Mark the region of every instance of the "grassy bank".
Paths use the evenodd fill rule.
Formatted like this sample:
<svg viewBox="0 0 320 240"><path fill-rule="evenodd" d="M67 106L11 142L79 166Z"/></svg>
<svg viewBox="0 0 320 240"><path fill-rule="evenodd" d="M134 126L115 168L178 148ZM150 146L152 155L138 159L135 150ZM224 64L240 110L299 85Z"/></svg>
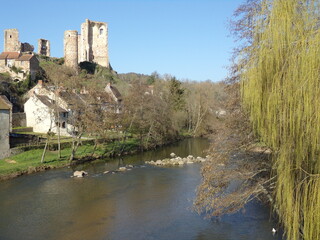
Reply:
<svg viewBox="0 0 320 240"><path fill-rule="evenodd" d="M49 169L62 167L70 165L69 161L69 157L71 153L71 147L67 147L61 150L61 157L59 160L57 151L47 151L45 157L44 163L40 163L43 149L33 149L10 157L0 161L0 180L12 178L21 175L45 170ZM92 160L103 157L107 157L114 156L118 154L126 154L138 151L139 149L139 145L136 139L129 139L124 142L111 142L103 144L98 145L94 152L94 146L91 144L85 144L80 146L77 151L76 156L76 160L70 164L75 164L83 162L83 160Z"/></svg>

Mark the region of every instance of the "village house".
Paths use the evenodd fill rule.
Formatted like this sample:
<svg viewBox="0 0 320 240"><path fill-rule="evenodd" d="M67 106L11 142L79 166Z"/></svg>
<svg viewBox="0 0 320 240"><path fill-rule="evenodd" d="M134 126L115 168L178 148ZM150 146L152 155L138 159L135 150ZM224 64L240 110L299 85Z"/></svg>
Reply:
<svg viewBox="0 0 320 240"><path fill-rule="evenodd" d="M5 72L9 73L12 79L16 81L21 81L26 79L29 74L34 81L36 74L39 70L39 61L32 51L34 51L34 47L28 43L21 43L19 40L19 31L16 29L5 29L4 32L4 51L0 55L0 71L1 73Z"/></svg>
<svg viewBox="0 0 320 240"><path fill-rule="evenodd" d="M57 127L60 126L60 135L68 135L72 132L71 126L67 124L68 116L68 110L65 109L56 104L56 102L48 97L49 96L33 94L27 101L24 105L26 116L26 120L27 126L32 127L34 132L38 132L45 133L49 131L52 132L57 133L58 131Z"/></svg>
<svg viewBox="0 0 320 240"><path fill-rule="evenodd" d="M24 105L24 109L26 114L26 123L28 127L33 127L34 132L38 132L45 133L51 131L57 134L58 126L60 126L60 135L72 135L76 129L73 123L73 119L76 114L81 114L81 109L89 107L97 106L97 102L99 102L99 107L105 111L113 111L119 113L121 109L121 103L122 99L120 93L114 86L108 85L105 90L107 93L107 97L104 95L99 96L99 94L94 96L90 95L87 91L83 90L79 93L75 91L67 91L64 89L44 84L42 80L40 80L37 85L30 90L26 95L27 100Z"/></svg>
<svg viewBox="0 0 320 240"><path fill-rule="evenodd" d="M12 130L12 105L8 99L4 95L0 95L0 159L2 159L9 156L10 155L9 134Z"/></svg>
<svg viewBox="0 0 320 240"><path fill-rule="evenodd" d="M16 81L21 81L25 79L30 73L31 79L35 79L36 75L36 74L39 70L39 61L36 56L32 53L7 52L2 52L0 55L0 72L8 72L12 78Z"/></svg>

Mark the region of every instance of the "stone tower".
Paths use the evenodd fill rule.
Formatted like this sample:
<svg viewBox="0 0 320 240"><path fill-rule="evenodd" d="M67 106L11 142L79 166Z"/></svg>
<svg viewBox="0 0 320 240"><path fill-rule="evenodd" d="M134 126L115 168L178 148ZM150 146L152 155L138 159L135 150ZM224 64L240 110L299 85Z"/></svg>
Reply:
<svg viewBox="0 0 320 240"><path fill-rule="evenodd" d="M47 56L50 57L50 41L48 40L43 39L39 39L38 42L38 54L41 55Z"/></svg>
<svg viewBox="0 0 320 240"><path fill-rule="evenodd" d="M79 62L87 61L96 63L102 66L107 67L109 66L108 49L108 32L107 23L102 22L91 21L87 19L81 26L81 35L79 38Z"/></svg>
<svg viewBox="0 0 320 240"><path fill-rule="evenodd" d="M109 67L108 46L108 32L107 23L102 22L91 21L87 19L81 26L81 35L78 35L78 31L66 31L64 37L65 64L71 67L76 67L78 63L86 61L90 62L94 62L100 65L105 67ZM75 58L77 58L77 64L75 64Z"/></svg>
<svg viewBox="0 0 320 240"><path fill-rule="evenodd" d="M78 32L74 30L66 30L64 34L64 51L65 65L69 67L76 68L77 68L78 64Z"/></svg>
<svg viewBox="0 0 320 240"><path fill-rule="evenodd" d="M4 52L19 52L21 49L21 44L19 41L19 33L17 29L7 29L5 30L4 31Z"/></svg>

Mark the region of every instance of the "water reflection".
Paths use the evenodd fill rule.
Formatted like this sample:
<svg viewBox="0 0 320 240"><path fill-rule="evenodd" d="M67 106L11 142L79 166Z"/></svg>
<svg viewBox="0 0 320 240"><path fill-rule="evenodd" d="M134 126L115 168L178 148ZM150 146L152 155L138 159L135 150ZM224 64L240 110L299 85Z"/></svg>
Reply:
<svg viewBox="0 0 320 240"><path fill-rule="evenodd" d="M154 239L159 240L181 239L192 240L234 240L249 239L259 240L282 239L278 236L273 237L271 231L275 223L269 222L269 210L256 204L247 205L245 214L240 213L224 217L218 221L205 220L190 210L195 193L195 188L201 182L200 165L195 164L182 167L176 167L160 168L140 165L146 160L154 160L163 158L174 152L181 156L192 154L196 156L206 156L202 151L208 147L207 141L190 139L176 145L134 156L123 158L123 164L133 164L137 167L125 173L109 174L102 174L107 170L115 170L118 166L118 161L108 162L101 161L83 166L89 173L89 177L82 179L69 178L73 170L65 168L18 178L11 181L2 182L0 186L0 239L9 240L13 239L38 240L47 239L76 240L81 239L100 240L104 239L127 240L150 240Z"/></svg>

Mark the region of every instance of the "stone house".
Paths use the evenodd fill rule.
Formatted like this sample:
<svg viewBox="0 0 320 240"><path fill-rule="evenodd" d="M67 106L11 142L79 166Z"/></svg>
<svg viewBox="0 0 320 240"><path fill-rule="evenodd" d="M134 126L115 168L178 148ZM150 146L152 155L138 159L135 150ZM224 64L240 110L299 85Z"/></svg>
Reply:
<svg viewBox="0 0 320 240"><path fill-rule="evenodd" d="M0 159L7 157L10 155L9 134L12 130L12 105L8 99L4 95L0 95Z"/></svg>
<svg viewBox="0 0 320 240"><path fill-rule="evenodd" d="M108 96L96 94L93 96L84 90L80 93L76 93L76 91L67 91L61 88L57 88L53 86L48 86L40 80L37 85L30 90L25 96L27 100L24 105L24 109L26 114L26 123L28 127L33 127L35 132L47 133L50 128L52 132L57 133L57 127L60 123L60 131L61 135L72 135L76 129L72 124L73 117L77 115L82 108L89 108L97 105L105 111L113 111L120 112L122 98L120 92L115 87L108 85L105 90Z"/></svg>
<svg viewBox="0 0 320 240"><path fill-rule="evenodd" d="M49 131L56 133L58 132L58 126L60 126L60 135L71 135L73 127L68 123L68 118L69 110L63 108L54 100L44 95L40 95L34 94L25 102L24 107L26 115L26 123L28 127L33 127L33 132L38 132L45 133Z"/></svg>
<svg viewBox="0 0 320 240"><path fill-rule="evenodd" d="M32 53L7 52L2 52L0 55L0 72L8 72L15 81L19 81L23 80L28 76L26 75L30 74L32 79L35 79L36 75L36 74L39 70L39 61L36 56Z"/></svg>

